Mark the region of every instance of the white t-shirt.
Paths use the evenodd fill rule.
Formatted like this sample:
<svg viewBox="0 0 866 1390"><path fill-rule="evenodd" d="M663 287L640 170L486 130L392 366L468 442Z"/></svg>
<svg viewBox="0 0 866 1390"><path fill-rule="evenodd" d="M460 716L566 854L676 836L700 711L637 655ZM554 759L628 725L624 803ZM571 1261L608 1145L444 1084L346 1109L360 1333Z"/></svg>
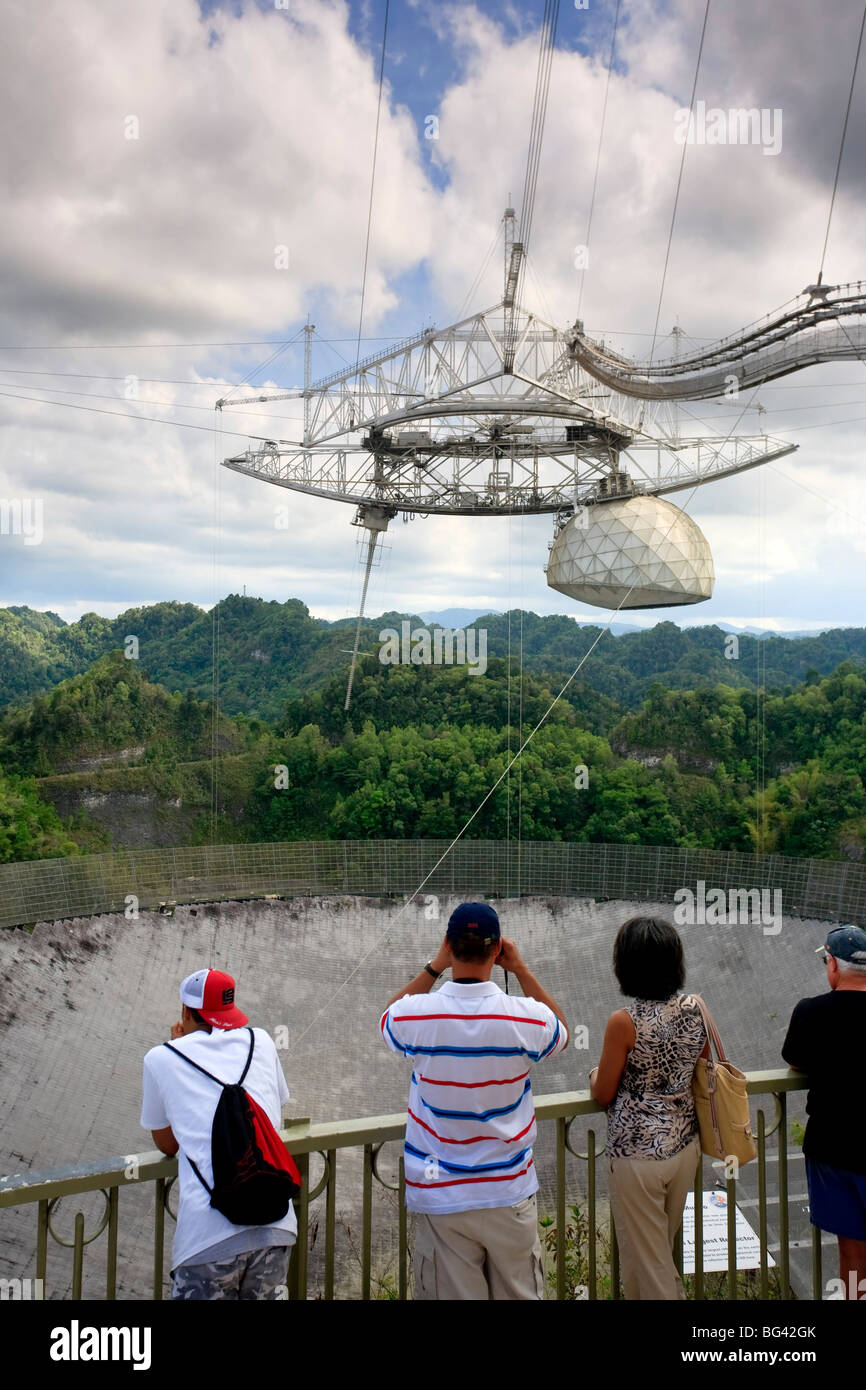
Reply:
<svg viewBox="0 0 866 1390"><path fill-rule="evenodd" d="M237 1226L210 1205L210 1197L186 1159L193 1159L207 1184L212 1187L211 1136L213 1118L222 1088L161 1044L148 1051L143 1062L143 1097L141 1125L150 1131L171 1127L181 1149L178 1155L180 1196L172 1256L172 1269L188 1261L191 1257L247 1230L251 1233L250 1248L256 1248L255 1237L263 1228ZM249 1050L250 1034L247 1027L229 1030L196 1031L174 1041L171 1045L224 1082L239 1082ZM265 1030L256 1027L253 1058L243 1086L264 1110L277 1130L281 1127L281 1107L289 1098L289 1092L273 1041ZM285 1231L285 1245L292 1245L298 1227L292 1203L285 1217L267 1229Z"/></svg>
<svg viewBox="0 0 866 1390"><path fill-rule="evenodd" d="M567 1046L568 1032L547 1005L523 996L508 996L492 981L468 984L449 981L433 993L405 996L388 1008L379 1025L386 1046L413 1061L404 1152L407 1208L419 1212L452 1212L516 1204L539 1189L532 1154L536 1125L530 1077L531 1066Z"/></svg>

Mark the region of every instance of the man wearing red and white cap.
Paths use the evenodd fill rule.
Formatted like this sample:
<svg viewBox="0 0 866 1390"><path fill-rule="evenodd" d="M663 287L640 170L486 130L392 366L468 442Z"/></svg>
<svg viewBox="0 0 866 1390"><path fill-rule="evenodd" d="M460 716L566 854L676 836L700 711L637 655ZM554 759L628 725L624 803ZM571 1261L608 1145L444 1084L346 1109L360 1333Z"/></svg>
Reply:
<svg viewBox="0 0 866 1390"><path fill-rule="evenodd" d="M211 1206L207 1190L194 1173L190 1160L197 1166L205 1183L213 1184L210 1131L222 1088L194 1066L185 1065L171 1050L160 1044L149 1051L144 1059L142 1125L151 1130L158 1149L170 1156L179 1153L179 1206L172 1258L172 1298L189 1300L270 1299L285 1297L289 1249L295 1240L297 1225L292 1203L286 1216L272 1226L237 1226ZM201 969L186 977L180 987L181 1019L170 1028L173 1046L192 1062L223 1082L238 1082L251 1047L247 1016L235 1005L235 980L220 970ZM267 1031L255 1027L253 1055L243 1088L260 1104L277 1130L289 1092L273 1041Z"/></svg>

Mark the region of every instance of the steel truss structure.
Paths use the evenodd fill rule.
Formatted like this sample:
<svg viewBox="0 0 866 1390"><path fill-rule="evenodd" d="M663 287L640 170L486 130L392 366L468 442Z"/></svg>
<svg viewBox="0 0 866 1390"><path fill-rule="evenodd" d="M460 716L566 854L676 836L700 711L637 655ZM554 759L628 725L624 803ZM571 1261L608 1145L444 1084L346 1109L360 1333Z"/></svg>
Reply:
<svg viewBox="0 0 866 1390"><path fill-rule="evenodd" d="M429 328L346 369L294 390L218 402L218 408L303 398L304 428L302 440L257 439L244 452L223 460L227 468L283 487L356 505L393 514L507 515L514 512L567 514L576 507L635 493L665 494L692 487L780 458L797 447L764 434L680 437L674 402L736 396L739 391L817 363L866 355L866 295L863 281L839 286L812 285L781 309L700 353L644 363L631 361L587 336L580 322L563 331L521 306L517 298L525 264L522 243L514 241L514 212L508 208L504 218L506 260L501 302L443 329Z"/></svg>
<svg viewBox="0 0 866 1390"><path fill-rule="evenodd" d="M856 357L866 348L864 325L827 327L835 314L866 313L866 299L851 293L830 300L828 290L783 314L700 355L650 365L631 363L583 335L580 325L562 331L519 305L512 296L522 247L515 242L501 303L443 329L430 328L352 367L294 390L218 402L218 408L303 398L305 420L302 440L257 439L246 450L223 461L230 470L310 495L351 503L363 510L376 508L388 515L506 515L514 513L567 513L576 507L635 493L665 494L692 487L783 457L797 447L765 434L681 437L669 402L730 393L731 378L744 387L832 357Z"/></svg>

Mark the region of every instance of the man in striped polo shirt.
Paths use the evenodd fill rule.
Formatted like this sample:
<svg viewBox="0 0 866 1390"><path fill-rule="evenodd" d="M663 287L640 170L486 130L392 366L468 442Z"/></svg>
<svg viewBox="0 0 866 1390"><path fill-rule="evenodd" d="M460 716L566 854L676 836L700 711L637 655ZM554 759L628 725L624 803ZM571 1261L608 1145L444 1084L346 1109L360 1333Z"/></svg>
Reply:
<svg viewBox="0 0 866 1390"><path fill-rule="evenodd" d="M531 1066L562 1050L569 1040L563 1013L525 965L514 943L501 937L498 915L487 903L463 903L453 912L440 950L407 987L392 999L379 1024L385 1044L413 1062L405 1143L406 1205L415 1214L415 1299L540 1299L544 1296L536 1202L538 1183L532 1153L536 1125L530 1078ZM524 996L506 995L490 978L495 963L516 976ZM433 983L450 966L453 978L431 994Z"/></svg>

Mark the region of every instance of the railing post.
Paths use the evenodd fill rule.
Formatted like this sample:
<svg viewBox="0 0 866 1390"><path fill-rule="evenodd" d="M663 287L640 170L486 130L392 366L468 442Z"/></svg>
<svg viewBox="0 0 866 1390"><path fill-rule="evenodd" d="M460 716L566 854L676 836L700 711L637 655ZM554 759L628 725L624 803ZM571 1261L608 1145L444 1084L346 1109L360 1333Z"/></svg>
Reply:
<svg viewBox="0 0 866 1390"><path fill-rule="evenodd" d="M812 1275L813 1297L816 1301L821 1301L823 1293L822 1264L822 1252L821 1245L822 1231L813 1225L811 1229L812 1239Z"/></svg>
<svg viewBox="0 0 866 1390"><path fill-rule="evenodd" d="M309 1235L309 1172L310 1164L308 1152L297 1155L296 1161L302 1180L301 1190L296 1207L298 1229L295 1248L296 1260L294 1274L296 1286L296 1296L299 1301L305 1301L307 1297L307 1262Z"/></svg>
<svg viewBox="0 0 866 1390"><path fill-rule="evenodd" d="M82 1292L85 1221L84 1214L80 1210L75 1216L73 1262L72 1295L74 1300L81 1301Z"/></svg>
<svg viewBox="0 0 866 1390"><path fill-rule="evenodd" d="M703 1155L700 1154L695 1178L693 1202L694 1210L694 1284L695 1300L702 1300L704 1296L703 1225Z"/></svg>
<svg viewBox="0 0 866 1390"><path fill-rule="evenodd" d="M166 1178L159 1177L155 1182L154 1241L153 1284L153 1296L155 1301L161 1301L163 1288L164 1240Z"/></svg>
<svg viewBox="0 0 866 1390"><path fill-rule="evenodd" d="M727 1178L726 1185L727 1248L728 1266L728 1299L735 1302L738 1298L737 1277L736 1218L737 1213L736 1190L736 1179L732 1176Z"/></svg>
<svg viewBox="0 0 866 1390"><path fill-rule="evenodd" d="M597 1300L597 1224L596 1209L597 1205L595 1131L590 1128L587 1133L587 1198L589 1222L588 1265L588 1299Z"/></svg>
<svg viewBox="0 0 866 1390"><path fill-rule="evenodd" d="M565 1297L566 1275L566 1234L565 1229L566 1217L565 1176L566 1135L566 1121L563 1116L556 1119L556 1224L557 1233L556 1250L556 1299L562 1301Z"/></svg>
<svg viewBox="0 0 866 1390"><path fill-rule="evenodd" d="M760 1273L761 1298L766 1301L769 1297L768 1225L767 1206L766 1138L765 1129L765 1115L763 1109L759 1109L757 1114L758 1124L758 1191L759 1215Z"/></svg>
<svg viewBox="0 0 866 1390"><path fill-rule="evenodd" d="M398 1176L398 1296L400 1301L406 1301L408 1290L408 1221L405 1197L405 1164L403 1154L399 1158Z"/></svg>
<svg viewBox="0 0 866 1390"><path fill-rule="evenodd" d="M364 1144L363 1163L362 1213L362 1282L361 1297L362 1301L369 1301L371 1292L372 1203L373 1161L373 1144Z"/></svg>
<svg viewBox="0 0 866 1390"><path fill-rule="evenodd" d="M36 1258L36 1274L37 1280L41 1280L41 1287L44 1291L46 1286L47 1266L47 1243L48 1235L49 1203L46 1198L38 1202L37 1235Z"/></svg>
<svg viewBox="0 0 866 1390"><path fill-rule="evenodd" d="M611 1295L613 1301L620 1301L621 1297L620 1287L619 1258L618 1245L612 1207L611 1206L610 1217L610 1238L611 1260Z"/></svg>
<svg viewBox="0 0 866 1390"><path fill-rule="evenodd" d="M291 1248L287 1278L287 1289L289 1301L298 1301L299 1297L298 1268L298 1246L297 1239Z"/></svg>
<svg viewBox="0 0 866 1390"><path fill-rule="evenodd" d="M106 1300L116 1300L117 1253L119 1201L119 1188L115 1185L109 1189L109 1213L107 1243Z"/></svg>
<svg viewBox="0 0 866 1390"><path fill-rule="evenodd" d="M328 1173L326 1190L325 1235L325 1283L324 1294L325 1300L332 1301L334 1297L335 1247L336 1203L336 1163L337 1151L333 1149L327 1151L326 1158Z"/></svg>
<svg viewBox="0 0 866 1390"><path fill-rule="evenodd" d="M778 1130L779 1212L780 1246L780 1269L782 1285L781 1293L782 1299L790 1299L791 1295L790 1285L789 1240L788 1186L787 1163L787 1097L785 1092L780 1092L777 1097L780 1108L780 1116Z"/></svg>

